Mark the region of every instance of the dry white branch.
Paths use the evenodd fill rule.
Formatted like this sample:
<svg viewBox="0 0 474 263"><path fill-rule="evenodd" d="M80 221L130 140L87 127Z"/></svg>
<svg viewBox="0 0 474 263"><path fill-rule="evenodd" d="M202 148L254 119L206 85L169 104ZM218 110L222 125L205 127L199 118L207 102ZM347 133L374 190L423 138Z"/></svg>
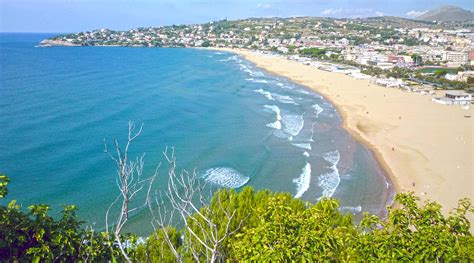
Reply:
<svg viewBox="0 0 474 263"><path fill-rule="evenodd" d="M143 208L147 207L150 202L150 195L153 183L158 173L159 165L156 169L154 174L146 179L142 179L144 163L143 161L144 155L131 161L128 156L131 143L141 134L143 127L143 123L137 132L135 132L135 126L132 122L128 122L128 138L124 149L121 148L117 139L114 139L114 144L116 155L112 155L108 149L107 144L104 139L105 150L104 150L117 165L117 171L116 184L120 192L120 193L111 204L107 210L105 218L106 227L106 231L110 231L109 224L109 217L112 210L118 203L121 203L120 211L113 226L113 234L122 254L127 262L131 262L131 261L125 250L125 246L120 239L121 231L128 221L130 214ZM137 196L146 186L147 191L143 203L134 207L130 207Z"/></svg>
<svg viewBox="0 0 474 263"><path fill-rule="evenodd" d="M190 173L186 171L176 173L176 160L174 148L168 149L167 147L163 154L169 166L168 173L168 184L164 194L157 195L155 199L156 208L149 204L149 208L153 218L152 223L155 230L161 231L166 242L178 262L184 262L184 251L178 252L178 249L172 241L169 233L171 224L177 223L173 220L173 215L178 215L179 220L183 223L183 247L189 251L194 260L199 261L205 258L206 262L215 262L224 260L224 256L222 252L224 241L238 230L242 222L239 222L237 229L231 229L231 224L234 220L235 210L230 212L228 207L222 203L219 195L216 196L214 209L199 209L196 204L204 207L210 205L208 198L211 194L206 195L204 192L205 186L199 179L195 170ZM219 214L223 214L225 219L221 222L214 222Z"/></svg>

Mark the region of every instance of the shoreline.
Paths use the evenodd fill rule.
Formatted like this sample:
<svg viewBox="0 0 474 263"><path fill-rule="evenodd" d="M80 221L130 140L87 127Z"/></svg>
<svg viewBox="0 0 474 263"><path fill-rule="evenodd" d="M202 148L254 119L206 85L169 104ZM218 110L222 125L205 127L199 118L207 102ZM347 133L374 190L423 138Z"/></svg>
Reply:
<svg viewBox="0 0 474 263"><path fill-rule="evenodd" d="M287 78L296 83L302 85L308 89L314 92L318 92L319 95L323 96L325 100L329 101L336 109L341 118L341 127L348 132L351 137L357 142L361 144L369 150L382 170L384 174L386 179L390 185L391 191L387 204L392 207L394 204L394 200L395 194L399 192L400 188L395 175L392 170L376 147L369 141L364 138L356 131L349 126L347 120L348 117L346 112L330 97L325 94L321 93L316 89L309 86L293 78L286 76L280 74L274 71L260 67L265 70L271 74ZM243 55L247 59L252 62L254 62L249 59L243 54L236 52L232 53ZM230 50L226 50L230 52Z"/></svg>
<svg viewBox="0 0 474 263"><path fill-rule="evenodd" d="M287 78L320 94L335 106L342 119L341 126L357 141L362 144L371 152L385 174L395 193L413 191L422 201L431 200L441 204L445 213L457 207L457 200L466 197L473 201L472 156L472 121L459 115L467 111L471 116L474 109L466 111L457 106L449 106L437 104L431 101L428 96L407 93L400 90L377 86L366 80L357 80L340 73L328 72L281 57L258 53L248 50L224 48L206 48L213 50L230 52L242 56L259 67L273 74ZM452 144L449 139L455 139Z"/></svg>
<svg viewBox="0 0 474 263"><path fill-rule="evenodd" d="M338 113L341 117L341 127L348 132L351 137L356 141L361 144L369 150L382 170L386 178L391 186L394 193L391 194L391 200L388 201L391 207L393 204L393 199L395 194L399 192L399 187L397 179L392 170L376 147L369 141L364 138L356 131L349 126L347 122L347 113L341 109L340 105L336 104L333 99L325 94L321 93L317 90L295 79L278 73L272 70L256 65L271 74L287 78L296 83L303 86L312 91L318 92L319 95L323 96L325 100L329 101L336 109ZM225 48L208 48L208 49L224 51L231 52L235 54L242 55L246 59L254 63L256 63L250 59L238 50Z"/></svg>
<svg viewBox="0 0 474 263"><path fill-rule="evenodd" d="M348 132L353 139L361 144L369 150L382 170L387 180L391 186L393 191L390 196L388 203L390 206L394 206L394 198L396 193L400 192L399 184L396 177L394 173L383 157L382 153L369 141L362 137L358 132L354 130L348 125L347 120L347 113L342 110L332 99L327 96L320 94L332 104L340 115L342 120L341 127ZM314 90L309 87L309 89Z"/></svg>

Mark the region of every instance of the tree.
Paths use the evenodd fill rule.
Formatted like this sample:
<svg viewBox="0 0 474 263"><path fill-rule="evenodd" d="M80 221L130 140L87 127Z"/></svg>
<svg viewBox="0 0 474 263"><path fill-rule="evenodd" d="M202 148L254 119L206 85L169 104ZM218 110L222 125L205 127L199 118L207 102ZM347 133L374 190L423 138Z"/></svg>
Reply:
<svg viewBox="0 0 474 263"><path fill-rule="evenodd" d="M79 221L76 213L77 209L75 205L63 206L59 219L55 219L49 215L50 206L42 204L29 206L26 212L23 211L21 206L17 204L15 200L11 200L7 206L0 206L0 261L3 262L13 261L30 262L49 261L53 262L100 261L114 261L120 258L120 252L116 245L108 241L108 237L106 233L96 233L90 227L82 228L83 222ZM0 175L0 192L5 193L1 198L5 197L9 179L4 175Z"/></svg>
<svg viewBox="0 0 474 263"><path fill-rule="evenodd" d="M299 53L305 56L312 57L319 57L317 58L324 56L326 52L326 50L317 48L306 48L301 50L300 49Z"/></svg>
<svg viewBox="0 0 474 263"><path fill-rule="evenodd" d="M422 65L423 63L422 57L420 55L414 54L412 55L411 56L412 60L414 61L415 65Z"/></svg>
<svg viewBox="0 0 474 263"><path fill-rule="evenodd" d="M117 186L120 192L107 210L105 219L106 225L106 231L109 231L109 225L108 221L111 210L120 200L121 202L121 207L114 226L114 230L113 234L122 254L126 261L131 262L131 260L127 254L125 246L121 239L121 232L123 228L128 221L130 214L148 206L150 199L150 192L154 181L158 173L158 166L153 175L146 179L142 179L143 167L143 159L144 155L134 161L130 161L128 156L130 144L142 133L143 123L137 132L135 132L135 125L131 122L128 123L128 138L124 149L121 148L117 139L114 139L114 144L116 152L116 156L113 156L108 150L107 145L104 141L105 148L104 152L108 154L111 159L117 164ZM135 199L138 193L144 189L146 186L146 196L143 204L135 207L130 207L131 202Z"/></svg>
<svg viewBox="0 0 474 263"><path fill-rule="evenodd" d="M204 40L201 46L204 47L209 47L210 45L210 44L209 40L205 40L205 42Z"/></svg>
<svg viewBox="0 0 474 263"><path fill-rule="evenodd" d="M203 191L205 187L198 178L195 171L190 173L184 170L179 173L176 172L176 160L173 147L169 153L168 148L164 151L164 155L169 165L168 176L168 187L164 194L165 198L156 198L156 210L149 203L149 209L153 216L152 226L155 230L154 237L157 240L164 240L177 261L182 263L188 257L193 259L198 262L204 261L209 262L214 262L221 261L225 258L224 248L223 243L230 237L240 228L240 224L235 227L231 228L236 211L231 209L221 198L221 194L215 195L211 204L206 202L207 198ZM183 239L181 243L176 241L176 228L170 227L173 223L173 218L175 213L183 224L183 228L181 231ZM179 248L184 246L188 251Z"/></svg>
<svg viewBox="0 0 474 263"><path fill-rule="evenodd" d="M8 177L4 175L0 175L0 198L4 198L8 193L8 191L7 186L9 182L9 178Z"/></svg>

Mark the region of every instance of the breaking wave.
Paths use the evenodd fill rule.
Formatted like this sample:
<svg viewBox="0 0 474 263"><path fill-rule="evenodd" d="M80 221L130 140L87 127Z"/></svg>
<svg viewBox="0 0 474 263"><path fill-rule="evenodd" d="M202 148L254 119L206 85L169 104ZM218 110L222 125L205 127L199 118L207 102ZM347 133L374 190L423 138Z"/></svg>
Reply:
<svg viewBox="0 0 474 263"><path fill-rule="evenodd" d="M298 105L294 100L294 99L289 96L283 95L278 94L274 93L273 96L276 100L282 103L287 104L291 104Z"/></svg>
<svg viewBox="0 0 474 263"><path fill-rule="evenodd" d="M311 165L307 162L305 166L302 170L302 172L299 178L298 178L293 179L293 181L296 185L297 192L294 197L296 198L300 198L309 188L311 179Z"/></svg>
<svg viewBox="0 0 474 263"><path fill-rule="evenodd" d="M248 177L243 175L235 169L227 167L216 167L207 170L202 177L205 181L210 183L216 185L229 188L239 188L245 185L251 179Z"/></svg>
<svg viewBox="0 0 474 263"><path fill-rule="evenodd" d="M253 90L256 92L265 96L267 99L271 100L275 100L272 95L273 94L267 91L262 89L257 89L259 90Z"/></svg>
<svg viewBox="0 0 474 263"><path fill-rule="evenodd" d="M334 150L326 153L322 156L325 160L332 164L329 168L333 171L319 176L319 185L323 190L321 198L326 197L332 197L340 182L340 178L339 171L337 165L340 159L340 154L338 150Z"/></svg>
<svg viewBox="0 0 474 263"><path fill-rule="evenodd" d="M246 65L242 64L238 63L240 64L238 64L241 69L244 70L248 68Z"/></svg>
<svg viewBox="0 0 474 263"><path fill-rule="evenodd" d="M298 89L298 90L295 91L299 93L301 94L308 95L309 95L311 94L307 91L302 89Z"/></svg>
<svg viewBox="0 0 474 263"><path fill-rule="evenodd" d="M303 115L283 115L282 119L284 128L284 131L293 137L298 135L302 129L304 125Z"/></svg>
<svg viewBox="0 0 474 263"><path fill-rule="evenodd" d="M229 57L226 59L222 59L218 61L221 61L226 62L230 61L234 61L241 62L243 61L237 57L239 56L235 55L230 57Z"/></svg>
<svg viewBox="0 0 474 263"><path fill-rule="evenodd" d="M319 105L318 104L315 104L313 105L312 106L315 111L316 115L316 117L320 116L318 115L323 112L323 108Z"/></svg>
<svg viewBox="0 0 474 263"><path fill-rule="evenodd" d="M253 79L253 77L251 81L255 83L260 83L264 84L268 83L268 81L264 79Z"/></svg>
<svg viewBox="0 0 474 263"><path fill-rule="evenodd" d="M272 123L267 124L268 127L274 128L280 130L282 125L281 126L281 121L282 117L281 116L280 109L278 106L274 105L264 105L265 108L270 110L274 112L276 115L276 121Z"/></svg>
<svg viewBox="0 0 474 263"><path fill-rule="evenodd" d="M300 148L308 150L312 150L311 144L309 143L294 143L291 145L293 145Z"/></svg>

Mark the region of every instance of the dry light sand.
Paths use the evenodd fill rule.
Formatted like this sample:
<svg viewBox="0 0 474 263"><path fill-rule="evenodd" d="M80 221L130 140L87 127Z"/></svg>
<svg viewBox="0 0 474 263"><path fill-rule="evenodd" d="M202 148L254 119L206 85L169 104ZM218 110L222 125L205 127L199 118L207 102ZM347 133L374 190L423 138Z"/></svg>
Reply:
<svg viewBox="0 0 474 263"><path fill-rule="evenodd" d="M398 192L414 191L422 200L429 199L441 203L445 212L456 206L459 199L466 197L474 201L473 138L473 126L474 120L473 107L467 111L459 106L450 106L438 104L431 101L431 96L403 92L401 90L382 87L372 84L367 80L357 80L343 74L323 71L285 58L266 55L245 50L225 49L241 55L250 61L272 73L286 77L319 92L336 106L343 118L345 128L356 138L369 147L391 178ZM470 119L464 115L473 115Z"/></svg>

